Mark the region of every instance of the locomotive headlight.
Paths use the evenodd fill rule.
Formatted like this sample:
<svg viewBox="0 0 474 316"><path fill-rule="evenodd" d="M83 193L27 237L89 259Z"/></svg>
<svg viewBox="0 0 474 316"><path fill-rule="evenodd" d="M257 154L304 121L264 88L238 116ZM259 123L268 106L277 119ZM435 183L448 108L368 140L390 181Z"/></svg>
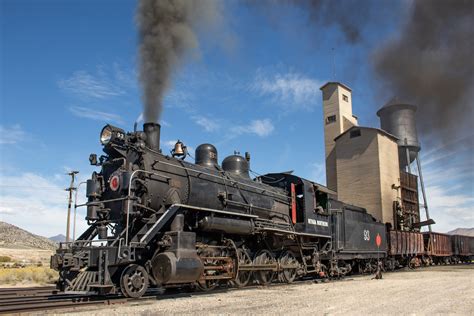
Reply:
<svg viewBox="0 0 474 316"><path fill-rule="evenodd" d="M108 125L106 125L102 130L101 132L100 139L101 144L106 145L110 142L113 136L113 133L112 126Z"/></svg>
<svg viewBox="0 0 474 316"><path fill-rule="evenodd" d="M100 141L102 145L107 145L112 142L122 142L122 144L125 140L126 136L125 132L122 129L115 127L111 125L106 125L102 130L100 136Z"/></svg>

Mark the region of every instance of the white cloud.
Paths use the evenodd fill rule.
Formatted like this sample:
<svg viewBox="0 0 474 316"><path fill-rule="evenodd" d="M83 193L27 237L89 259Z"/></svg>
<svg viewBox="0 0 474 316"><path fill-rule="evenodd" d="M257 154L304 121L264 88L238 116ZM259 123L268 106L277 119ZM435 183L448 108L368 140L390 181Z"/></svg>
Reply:
<svg viewBox="0 0 474 316"><path fill-rule="evenodd" d="M59 80L57 84L62 89L83 98L93 98L102 100L127 94L132 89L136 89L136 75L135 71L121 68L118 63L114 63L110 66L99 65L94 73L83 70L74 71L70 77Z"/></svg>
<svg viewBox="0 0 474 316"><path fill-rule="evenodd" d="M474 214L473 212L474 196L460 191L456 193L443 186L434 185L432 186L427 186L426 191L428 199L428 208L430 213L430 217L434 219L436 223L433 227L433 230L441 232L447 232L456 228L465 227L474 227ZM424 218L425 214L425 210L420 205L420 212Z"/></svg>
<svg viewBox="0 0 474 316"><path fill-rule="evenodd" d="M258 120L254 120L249 123L250 124L244 125L239 125L235 126L231 129L233 133L234 134L238 135L247 134L253 134L257 135L261 137L265 137L271 134L274 130L274 126L271 121L270 119L266 118L267 119Z"/></svg>
<svg viewBox="0 0 474 316"><path fill-rule="evenodd" d="M61 233L65 234L66 227L67 201L68 194L64 189L68 184L67 176L63 176L62 184L53 176L49 178L38 174L27 172L12 175L0 173L0 220L13 224L36 234L48 237ZM77 217L76 236L87 227L84 218L84 209L77 209L80 211Z"/></svg>
<svg viewBox="0 0 474 316"><path fill-rule="evenodd" d="M208 132L212 132L217 131L220 127L219 123L214 120L204 116L193 116L192 118L196 124L202 127Z"/></svg>
<svg viewBox="0 0 474 316"><path fill-rule="evenodd" d="M422 166L430 217L434 219L436 223L433 227L434 231L446 232L461 227L474 227L474 215L472 206L474 203L474 184L472 180L474 177L474 170L468 149L461 146L449 147L452 145L443 145L426 152L423 157ZM424 208L420 206L420 212L424 219L425 213ZM420 201L423 201L421 195L420 190Z"/></svg>
<svg viewBox="0 0 474 316"><path fill-rule="evenodd" d="M84 107L75 106L71 106L69 109L72 114L79 117L86 118L99 121L112 122L119 123L117 124L122 124L124 123L123 119L119 115L111 113L99 111Z"/></svg>
<svg viewBox="0 0 474 316"><path fill-rule="evenodd" d="M85 71L80 70L73 73L71 77L66 79L63 79L58 82L59 87L67 91L69 91L82 97L90 97L94 98L103 99L122 95L125 93L123 89L116 85L108 79L102 76L93 75Z"/></svg>
<svg viewBox="0 0 474 316"><path fill-rule="evenodd" d="M272 97L272 101L276 103L280 106L286 109L309 109L318 103L321 98L320 96L319 87L321 86L321 82L319 81L299 73L291 72L286 73L266 74L262 70L258 70L251 88L251 90L263 96L268 96Z"/></svg>
<svg viewBox="0 0 474 316"><path fill-rule="evenodd" d="M8 127L1 125L0 126L0 144L4 144L6 145L11 144L15 144L24 140L27 135L27 133L22 129L20 125L17 124L12 126Z"/></svg>

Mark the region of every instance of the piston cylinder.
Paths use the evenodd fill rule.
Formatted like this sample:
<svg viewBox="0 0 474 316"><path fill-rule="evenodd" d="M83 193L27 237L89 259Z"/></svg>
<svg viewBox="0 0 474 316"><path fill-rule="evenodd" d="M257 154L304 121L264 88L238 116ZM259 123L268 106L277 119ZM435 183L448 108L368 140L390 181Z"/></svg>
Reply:
<svg viewBox="0 0 474 316"><path fill-rule="evenodd" d="M170 246L167 250L154 256L151 262L152 264L152 272L155 279L159 284L168 284L193 283L199 279L204 270L204 267L202 262L197 254L196 247L196 234L192 232L176 231L166 233L166 235L171 241ZM179 226L179 224L177 223L172 226Z"/></svg>
<svg viewBox="0 0 474 316"><path fill-rule="evenodd" d="M198 280L203 271L203 266L201 260L196 256L191 257L187 256L177 257L175 253L167 251L159 254L152 259L153 275L158 284L192 283Z"/></svg>

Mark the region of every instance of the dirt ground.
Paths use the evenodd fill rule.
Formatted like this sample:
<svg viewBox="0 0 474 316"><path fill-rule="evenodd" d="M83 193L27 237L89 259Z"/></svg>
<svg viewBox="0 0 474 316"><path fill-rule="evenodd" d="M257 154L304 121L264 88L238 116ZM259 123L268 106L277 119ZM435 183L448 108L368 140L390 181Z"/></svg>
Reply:
<svg viewBox="0 0 474 316"><path fill-rule="evenodd" d="M327 315L348 314L352 315L371 314L407 314L416 315L439 314L451 314L474 315L474 265L468 266L441 266L389 273L385 273L382 280L372 280L370 276L349 277L345 280L320 284L310 283L244 289L215 293L195 295L183 295L177 297L125 304L103 309L94 309L83 312L68 313L68 315L164 315L168 314L195 315L261 314L266 315L282 314L315 315Z"/></svg>
<svg viewBox="0 0 474 316"><path fill-rule="evenodd" d="M11 261L22 263L22 262L27 263L34 263L41 262L45 265L49 266L50 257L55 252L52 250L30 249L22 249L6 248L0 247L0 256L8 256L13 260Z"/></svg>

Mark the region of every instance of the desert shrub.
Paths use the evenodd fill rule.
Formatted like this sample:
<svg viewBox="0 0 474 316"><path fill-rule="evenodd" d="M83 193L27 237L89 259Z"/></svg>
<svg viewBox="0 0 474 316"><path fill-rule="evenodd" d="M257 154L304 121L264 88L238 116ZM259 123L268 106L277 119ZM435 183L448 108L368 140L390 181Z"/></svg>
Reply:
<svg viewBox="0 0 474 316"><path fill-rule="evenodd" d="M0 256L0 262L10 262L12 261L11 257L7 256Z"/></svg>
<svg viewBox="0 0 474 316"><path fill-rule="evenodd" d="M0 270L0 284L20 284L18 283L26 284L30 283L41 284L49 284L53 283L57 280L58 276L57 272L49 268L45 267L40 267L30 266L20 269L4 269Z"/></svg>

